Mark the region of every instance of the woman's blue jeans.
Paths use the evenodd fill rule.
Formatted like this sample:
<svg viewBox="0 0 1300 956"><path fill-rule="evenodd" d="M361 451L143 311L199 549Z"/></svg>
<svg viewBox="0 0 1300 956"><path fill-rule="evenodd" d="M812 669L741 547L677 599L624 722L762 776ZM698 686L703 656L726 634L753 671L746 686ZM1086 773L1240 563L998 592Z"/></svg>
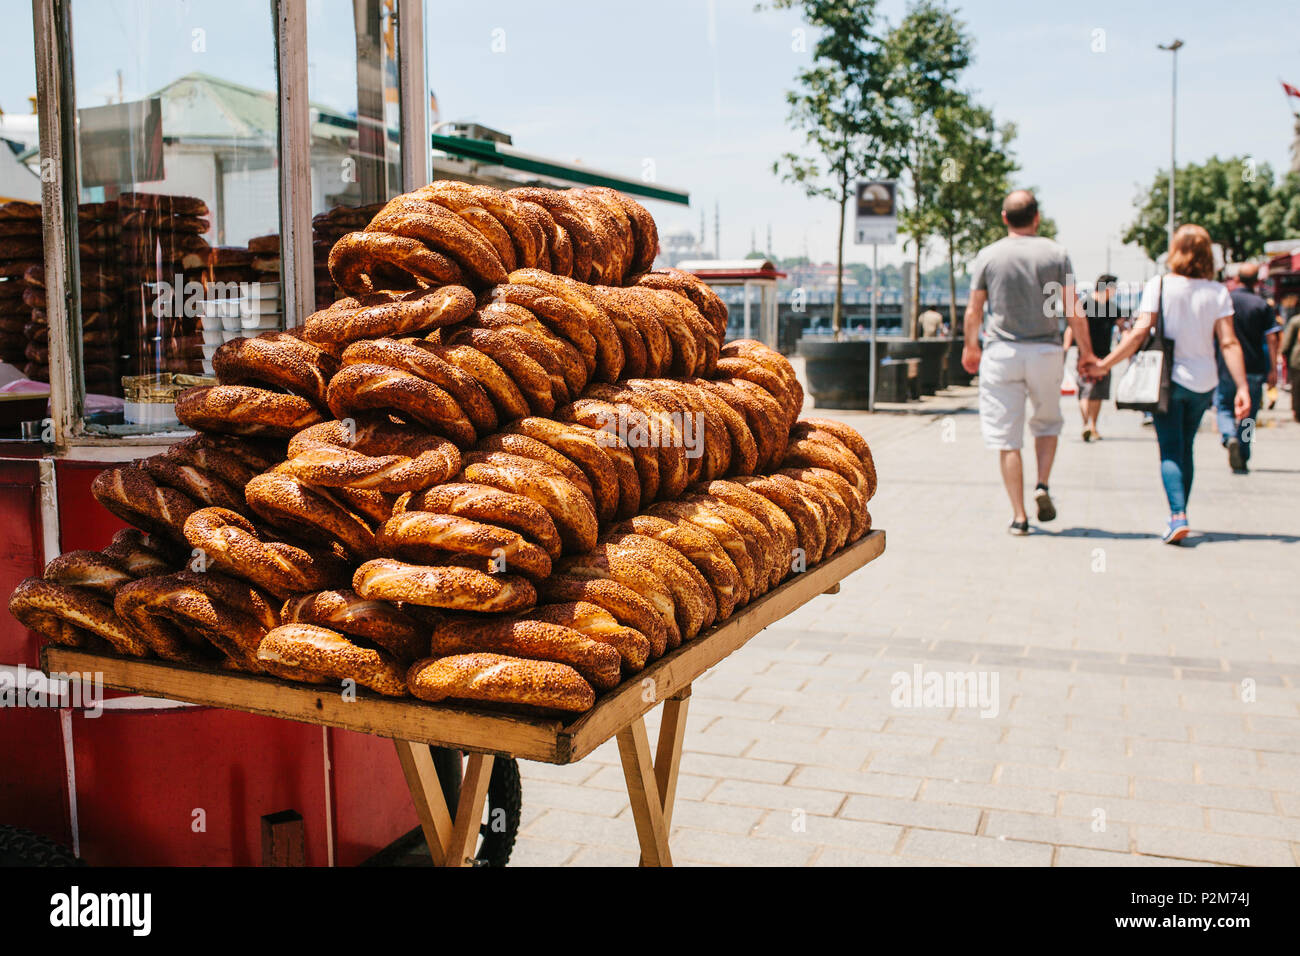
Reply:
<svg viewBox="0 0 1300 956"><path fill-rule="evenodd" d="M1167 412L1153 415L1161 462L1161 474L1171 513L1185 513L1193 479L1193 445L1201 419L1212 403L1214 391L1194 392L1176 383L1172 383Z"/></svg>

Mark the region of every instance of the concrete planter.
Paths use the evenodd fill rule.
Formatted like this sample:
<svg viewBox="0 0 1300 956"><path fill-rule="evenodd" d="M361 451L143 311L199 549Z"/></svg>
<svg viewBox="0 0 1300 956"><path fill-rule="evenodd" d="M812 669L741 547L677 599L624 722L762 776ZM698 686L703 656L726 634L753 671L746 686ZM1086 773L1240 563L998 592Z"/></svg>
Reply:
<svg viewBox="0 0 1300 956"><path fill-rule="evenodd" d="M864 410L868 408L871 346L869 341L836 341L804 338L799 341L798 352L805 360L805 372L809 388L817 407L832 409ZM883 357L884 351L882 347L878 357Z"/></svg>

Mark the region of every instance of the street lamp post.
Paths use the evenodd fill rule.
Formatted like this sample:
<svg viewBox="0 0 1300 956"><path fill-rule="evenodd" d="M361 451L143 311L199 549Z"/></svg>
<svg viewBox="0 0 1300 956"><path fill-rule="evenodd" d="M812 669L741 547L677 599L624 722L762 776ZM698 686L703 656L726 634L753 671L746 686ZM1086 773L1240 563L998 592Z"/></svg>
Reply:
<svg viewBox="0 0 1300 956"><path fill-rule="evenodd" d="M1177 51L1185 44L1178 38L1168 45L1158 43L1157 48L1172 53L1171 136L1168 223L1168 250L1172 250L1173 238L1176 226L1175 219L1175 206L1176 188L1175 184L1176 164L1176 115L1177 93Z"/></svg>

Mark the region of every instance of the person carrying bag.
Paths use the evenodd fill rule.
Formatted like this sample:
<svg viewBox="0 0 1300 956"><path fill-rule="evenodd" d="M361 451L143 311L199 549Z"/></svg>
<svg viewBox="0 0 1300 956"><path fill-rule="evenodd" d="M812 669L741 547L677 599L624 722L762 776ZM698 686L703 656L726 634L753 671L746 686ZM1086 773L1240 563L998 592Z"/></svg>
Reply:
<svg viewBox="0 0 1300 956"><path fill-rule="evenodd" d="M1232 301L1227 289L1212 278L1215 272L1210 235L1201 226L1185 224L1175 232L1168 259L1170 275L1153 278L1144 289L1138 320L1108 355L1083 368L1088 376L1105 374L1126 357L1133 356L1133 364L1120 382L1118 407L1152 411L1160 451L1161 475L1171 515L1161 540L1172 545L1182 541L1190 532L1186 513L1193 477L1193 445L1202 417L1210 407L1219 379L1215 350L1215 339L1236 387L1234 414L1239 421L1249 415L1251 404L1242 350L1234 329Z"/></svg>

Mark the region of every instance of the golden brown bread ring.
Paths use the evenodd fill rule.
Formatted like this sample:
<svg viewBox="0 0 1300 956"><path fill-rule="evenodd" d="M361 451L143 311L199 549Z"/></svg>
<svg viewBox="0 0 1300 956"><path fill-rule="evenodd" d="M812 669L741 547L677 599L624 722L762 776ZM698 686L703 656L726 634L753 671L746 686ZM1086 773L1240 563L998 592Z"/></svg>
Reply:
<svg viewBox="0 0 1300 956"><path fill-rule="evenodd" d="M8 604L10 614L25 626L58 643L66 642L67 627L52 626L55 619L71 627L88 632L107 642L120 654L135 657L149 657L150 647L133 634L127 623L115 611L111 599L101 590L71 586L55 581L32 577L22 581L11 595Z"/></svg>
<svg viewBox="0 0 1300 956"><path fill-rule="evenodd" d="M683 497L684 502L697 504L716 514L734 528L740 535L749 551L755 569L756 589L751 589L751 600L766 592L780 576L775 569L781 557L771 534L763 522L753 517L748 511L733 506L713 495L696 493Z"/></svg>
<svg viewBox="0 0 1300 956"><path fill-rule="evenodd" d="M659 459L657 450L646 441L631 441L634 429L640 428L642 433L648 434L648 420L644 413L626 404L620 405L594 399L581 398L556 410L555 417L559 420L573 422L592 429L593 437L598 435L607 437L597 439L606 448L625 449L631 457L639 489L637 508L654 500L659 488ZM620 502L620 513L624 510L622 502L632 500L629 492Z"/></svg>
<svg viewBox="0 0 1300 956"><path fill-rule="evenodd" d="M516 531L543 549L553 559L560 556L562 545L554 521L546 510L529 498L490 486L470 483L446 483L399 499L398 511L410 510L452 515L498 525Z"/></svg>
<svg viewBox="0 0 1300 956"><path fill-rule="evenodd" d="M773 560L769 581L773 587L790 573L795 550L799 545L798 531L792 519L769 499L731 480L715 480L696 487L699 492L706 493L750 514L763 523L773 536L777 553Z"/></svg>
<svg viewBox="0 0 1300 956"><path fill-rule="evenodd" d="M473 377L489 396L501 422L505 422L529 414L529 406L520 388L505 370L485 353L468 345L458 344L450 345L427 341L422 345L436 355Z"/></svg>
<svg viewBox="0 0 1300 956"><path fill-rule="evenodd" d="M596 577L554 574L539 584L540 593L549 601L568 602L589 602L607 611L621 624L645 636L650 646L649 657L656 658L663 654L667 646L667 632L664 620L652 604L629 587L611 579Z"/></svg>
<svg viewBox="0 0 1300 956"><path fill-rule="evenodd" d="M135 528L128 528L115 531L110 544L101 552L106 558L116 561L134 578L165 574L175 570L174 564L165 552L157 547L157 542L152 541L148 535Z"/></svg>
<svg viewBox="0 0 1300 956"><path fill-rule="evenodd" d="M680 396L693 415L702 415L704 431L704 458L699 480L707 481L721 476L732 470L733 444L731 435L734 427L743 434L747 433L742 416L717 398L712 392L700 387L693 381L666 379L661 380L663 387Z"/></svg>
<svg viewBox="0 0 1300 956"><path fill-rule="evenodd" d="M317 405L323 406L329 378L338 370L338 361L316 346L295 336L274 332L251 338L235 339L219 347L213 356L213 367L219 382L224 385L263 384L282 389L308 399Z"/></svg>
<svg viewBox="0 0 1300 956"><path fill-rule="evenodd" d="M284 459L287 441L280 437L239 437L221 434L201 434L186 440L200 443L204 446L234 456L255 473L259 473L268 469Z"/></svg>
<svg viewBox="0 0 1300 956"><path fill-rule="evenodd" d="M622 285L627 276L632 273L633 267L637 260L636 231L629 214L629 207L622 201L623 197L615 190L605 187L586 187L579 189L571 189L569 193L579 195L585 199L599 203L612 222L615 240L619 243L622 260L617 276L610 281L614 285Z"/></svg>
<svg viewBox="0 0 1300 956"><path fill-rule="evenodd" d="M795 480L812 484L828 496L833 496L847 508L850 527L848 541L856 541L867 531L868 519L866 500L859 490L837 473L828 469L812 467L814 468L784 468L778 473L787 475Z"/></svg>
<svg viewBox="0 0 1300 956"><path fill-rule="evenodd" d="M784 447L785 428L782 414L778 411L774 416L772 410L750 393L737 386L734 380L699 380L699 384L710 391L742 414L756 447L757 460L754 471L768 470L779 461L778 456Z"/></svg>
<svg viewBox="0 0 1300 956"><path fill-rule="evenodd" d="M513 575L490 575L464 567L437 567L413 565L381 557L362 564L353 575L352 588L363 598L406 603L457 610L488 612L512 612L528 608L536 604L536 589L527 579Z"/></svg>
<svg viewBox="0 0 1300 956"><path fill-rule="evenodd" d="M523 308L505 303L490 303L460 327L466 329L482 329L503 336L544 370L548 378L553 406L567 402L570 396L570 377L576 383L585 383L586 373L580 357L571 345L547 329ZM502 309L515 310L526 318L503 313Z"/></svg>
<svg viewBox="0 0 1300 956"><path fill-rule="evenodd" d="M657 226L653 217L640 203L619 192L618 198L629 218L634 232L635 252L625 282L632 276L640 274L651 268L659 250L659 240Z"/></svg>
<svg viewBox="0 0 1300 956"><path fill-rule="evenodd" d="M739 606L761 593L759 577L751 551L743 536L715 510L707 508L698 502L674 500L656 503L647 510L650 515L678 525L685 525L711 535L724 550L735 567L740 578L742 592L736 600Z"/></svg>
<svg viewBox="0 0 1300 956"><path fill-rule="evenodd" d="M652 271L638 277L635 285L647 288L677 292L690 300L709 323L720 341L725 337L728 315L726 306L713 290L701 279L689 273L675 269L662 269Z"/></svg>
<svg viewBox="0 0 1300 956"><path fill-rule="evenodd" d="M628 379L624 384L633 390L649 396L669 408L675 423L679 423L687 467L688 484L700 480L708 480L727 469L730 459L730 438L723 422L714 416L711 406L703 402L695 393L694 387L674 379L656 379L650 380Z"/></svg>
<svg viewBox="0 0 1300 956"><path fill-rule="evenodd" d="M535 414L550 414L557 403L548 371L532 357L532 351L521 348L519 343L510 336L489 329L461 327L442 339L449 344L473 348L484 354L504 370L524 397L531 412Z"/></svg>
<svg viewBox="0 0 1300 956"><path fill-rule="evenodd" d="M621 289L604 289L601 293L619 302L625 309L635 324L644 344L646 353L646 377L668 374L672 363L673 347L663 323L659 316L659 310L653 303L657 295L654 290L632 287Z"/></svg>
<svg viewBox="0 0 1300 956"><path fill-rule="evenodd" d="M211 662L212 657L204 642L247 670L289 675L273 665L260 665L256 658L256 649L268 629L268 621L256 608L266 606L263 600L253 600L257 592L245 584L214 573L181 572L176 574L142 579L125 586L115 596L114 607L120 617L134 626L158 656L186 663Z"/></svg>
<svg viewBox="0 0 1300 956"><path fill-rule="evenodd" d="M544 474L558 473L575 485L595 508L594 493L584 472L570 459L544 443L527 436L510 433L497 433L486 437L479 442L475 450L466 454L464 462L483 462L522 467L529 471L538 470L518 459L523 459L546 466L552 471L537 472Z"/></svg>
<svg viewBox="0 0 1300 956"><path fill-rule="evenodd" d="M453 259L475 284L490 285L504 281L507 270L492 245L458 216L439 205L402 195L392 200L377 214L364 231L371 233L389 233L420 240L428 247Z"/></svg>
<svg viewBox="0 0 1300 956"><path fill-rule="evenodd" d="M352 422L328 421L301 431L290 442L284 470L308 485L397 493L425 488L447 481L461 468L461 455L451 442L410 427L397 425L383 417L363 417Z"/></svg>
<svg viewBox="0 0 1300 956"><path fill-rule="evenodd" d="M592 272L588 279L592 284L621 285L631 258L631 227L620 205L609 209L604 202L581 189L570 189L565 191L566 197L592 233L594 241L592 256Z"/></svg>
<svg viewBox="0 0 1300 956"><path fill-rule="evenodd" d="M827 540L824 557L829 557L838 551L848 541L851 530L851 515L848 507L835 490L821 486L818 482L803 480L790 473L800 469L783 469L775 475L791 478L801 490L805 498L821 507L826 529Z"/></svg>
<svg viewBox="0 0 1300 956"><path fill-rule="evenodd" d="M427 629L389 602L363 599L350 589L337 589L311 593L286 599L279 615L283 623L313 624L372 642L400 661L407 663L427 655L429 646Z"/></svg>
<svg viewBox="0 0 1300 956"><path fill-rule="evenodd" d="M398 496L392 493L384 493L369 489L343 487L321 489L342 507L353 512L372 526L381 524L392 515L394 505ZM297 478L286 462L278 470ZM299 480L301 484L309 485L312 483Z"/></svg>
<svg viewBox="0 0 1300 956"><path fill-rule="evenodd" d="M684 384L692 386L700 404L710 409L726 428L730 446L730 457L726 473L735 474L752 474L758 463L758 446L743 414L727 402L716 392L707 387L707 380L695 378L686 380Z"/></svg>
<svg viewBox="0 0 1300 956"><path fill-rule="evenodd" d="M683 639L691 639L717 619L717 604L707 580L684 555L660 541L633 533L615 532L604 537L605 547L628 552L634 559L642 562L667 584L671 590Z"/></svg>
<svg viewBox="0 0 1300 956"><path fill-rule="evenodd" d="M194 429L238 435L288 437L300 430L323 420L321 413L312 402L304 398L246 386L217 385L191 388L181 393L175 404L175 414L182 424Z"/></svg>
<svg viewBox="0 0 1300 956"><path fill-rule="evenodd" d="M562 275L569 275L580 281L591 281L593 249L597 240L584 220L561 191L537 187L522 187L510 190L507 194L519 200L533 203L543 208L566 235L571 246L571 269L557 268L558 264L553 261L553 271ZM555 249L553 245L552 256L554 260Z"/></svg>
<svg viewBox="0 0 1300 956"><path fill-rule="evenodd" d="M498 704L518 705L570 712L582 712L591 708L595 700L594 691L575 670L565 665L486 653L473 653L440 658L430 657L413 664L407 672L408 687L413 695L426 701L439 702L449 698Z"/></svg>
<svg viewBox="0 0 1300 956"><path fill-rule="evenodd" d="M277 468L256 477L245 487L245 496L250 508L266 521L306 540L328 545L338 543L352 560L365 560L378 554L376 538L370 527L361 517L327 494L313 491L281 465Z"/></svg>
<svg viewBox="0 0 1300 956"><path fill-rule="evenodd" d="M438 387L451 396L477 432L493 431L498 425L496 410L488 394L473 376L448 362L419 339L396 340L388 338L364 340L352 343L343 351L342 362L343 367L356 364L384 365L416 376Z"/></svg>
<svg viewBox="0 0 1300 956"><path fill-rule="evenodd" d="M505 427L508 433L521 435L541 442L577 465L588 481L599 521L609 521L619 509L621 491L619 478L613 463L603 447L592 436L585 426L559 422L539 417L524 417Z"/></svg>
<svg viewBox="0 0 1300 956"><path fill-rule="evenodd" d="M314 313L305 320L304 333L309 340L316 343L341 345L364 339L401 336L427 332L463 321L473 313L475 302L473 294L465 287L458 285L444 285L434 290L417 289L403 294L383 292L339 300L329 307Z"/></svg>
<svg viewBox="0 0 1300 956"><path fill-rule="evenodd" d="M252 468L240 457L227 451L205 435L195 435L170 445L163 456L180 464L188 465L204 473L218 478L236 489L242 488L254 475L265 468Z"/></svg>
<svg viewBox="0 0 1300 956"><path fill-rule="evenodd" d="M199 469L165 453L144 459L141 463L155 481L160 485L172 488L185 494L203 506L214 506L226 508L246 514L247 506L242 491L219 478L207 474Z"/></svg>
<svg viewBox="0 0 1300 956"><path fill-rule="evenodd" d="M728 342L722 347L721 354L723 358L741 358L757 363L778 377L785 384L787 391L792 425L802 408L805 395L793 367L785 356L761 342L751 339L741 339Z"/></svg>
<svg viewBox="0 0 1300 956"><path fill-rule="evenodd" d="M532 468L510 459L518 456L504 456L489 460L468 462L462 469L463 480L483 484L526 497L540 505L553 519L566 551L589 551L596 546L598 527L596 515L591 502L575 483L549 468ZM522 459L534 465L542 464L529 459Z"/></svg>
<svg viewBox="0 0 1300 956"><path fill-rule="evenodd" d="M278 626L265 634L255 652L257 661L264 665L292 668L339 681L350 680L390 697L400 697L408 695L403 664L385 651L359 647L336 631L308 623L291 623Z"/></svg>
<svg viewBox="0 0 1300 956"><path fill-rule="evenodd" d="M822 441L833 446L831 439L838 441L857 459L861 466L866 480L866 487L863 491L864 498L868 501L874 496L877 486L877 476L873 456L865 439L852 427L841 422L829 419L814 418L797 422L792 430L791 441L803 439Z"/></svg>
<svg viewBox="0 0 1300 956"><path fill-rule="evenodd" d="M585 375L579 389L596 373L598 364L598 344L584 314L562 298L531 285L519 283L496 286L486 292L484 307L501 304L514 306L526 310L574 348L582 362Z"/></svg>
<svg viewBox="0 0 1300 956"><path fill-rule="evenodd" d="M470 197L455 190L448 190L443 183L433 183L407 194L411 197L436 203L456 214L480 234L485 241L494 249L500 261L507 271L516 268L515 246L509 234L500 221Z"/></svg>
<svg viewBox="0 0 1300 956"><path fill-rule="evenodd" d="M662 619L668 648L674 648L680 645L682 638L675 602L669 585L650 569L644 566L627 551L608 547L563 559L557 567L559 573L579 578L606 579L625 585L649 602Z"/></svg>
<svg viewBox="0 0 1300 956"><path fill-rule="evenodd" d="M381 291L387 284L375 274L384 271L384 267L404 273L435 287L465 282L465 274L457 263L440 252L431 249L418 239L386 233L357 231L345 234L335 242L329 253L328 268L334 284L350 296L362 296Z"/></svg>
<svg viewBox="0 0 1300 956"><path fill-rule="evenodd" d="M785 414L787 427L798 417L799 409L795 405L788 383L770 369L750 358L737 356L728 356L719 359L715 372L721 377L746 380L760 386L775 398Z"/></svg>
<svg viewBox="0 0 1300 956"><path fill-rule="evenodd" d="M799 546L806 556L806 566L811 566L821 560L825 552L827 541L827 531L821 511L809 500L804 497L801 489L785 476L767 477L741 476L731 480L767 498L788 515L794 523L798 532Z"/></svg>
<svg viewBox="0 0 1300 956"><path fill-rule="evenodd" d="M431 636L431 655L440 656L479 652L499 653L521 658L548 661L572 667L596 689L610 689L619 683L621 657L613 646L593 639L571 628L546 622L513 618L490 620L449 618L434 627Z"/></svg>
<svg viewBox="0 0 1300 956"><path fill-rule="evenodd" d="M795 467L821 467L835 472L855 486L866 498L870 499L868 479L859 462L849 449L837 440L833 443L814 436L798 439L790 444L783 458L784 465Z"/></svg>
<svg viewBox="0 0 1300 956"><path fill-rule="evenodd" d="M543 578L551 572L551 560L546 551L513 530L455 515L408 510L393 516L380 529L378 539L388 553L421 559L434 552L472 555L490 559L498 573L518 573L533 579Z"/></svg>
<svg viewBox="0 0 1300 956"><path fill-rule="evenodd" d="M324 590L339 585L346 576L346 566L331 555L311 553L283 542L265 541L251 522L235 512L216 508L204 508L194 512L185 524L186 538L193 547L201 551L206 564L250 581L258 587L280 598L296 593Z"/></svg>
<svg viewBox="0 0 1300 956"><path fill-rule="evenodd" d="M337 418L344 419L365 412L393 412L447 438L461 448L470 447L478 436L474 427L454 398L437 386L415 375L387 366L366 364L344 366L331 381L328 393L330 409Z"/></svg>
<svg viewBox="0 0 1300 956"><path fill-rule="evenodd" d="M619 624L612 614L600 606L584 601L541 605L524 615L524 619L559 625L570 628L593 640L609 645L618 651L624 671L633 672L641 670L647 661L651 648L650 641L639 631Z"/></svg>
<svg viewBox="0 0 1300 956"><path fill-rule="evenodd" d="M747 602L748 595L735 564L714 535L684 521L673 522L657 516L647 514L635 516L615 526L612 531L632 533L654 539L672 548L692 563L705 579L713 593L719 622L730 616L737 605Z"/></svg>
<svg viewBox="0 0 1300 956"><path fill-rule="evenodd" d="M691 308L690 303L681 297L662 290L645 289L640 292L640 303L653 314L666 335L669 348L665 355L661 374L682 377L692 376L705 360L702 345L697 328L692 325L687 316Z"/></svg>
<svg viewBox="0 0 1300 956"><path fill-rule="evenodd" d="M458 183L447 183L453 194L462 195L474 201L498 221L514 245L516 262L521 266L538 266L545 249L545 238L539 221L515 199L498 189L489 186ZM445 187L443 183L435 183L431 186L436 189Z"/></svg>
<svg viewBox="0 0 1300 956"><path fill-rule="evenodd" d="M658 472L657 497L674 498L687 486L689 474L683 435L673 419L670 409L650 395L627 387L593 383L584 393L584 398L593 398L619 406L620 415L619 428L626 426L626 430L619 433L631 447L645 446L654 449L658 458ZM642 501L648 500L643 486ZM624 413L625 407L634 414Z"/></svg>
<svg viewBox="0 0 1300 956"><path fill-rule="evenodd" d="M567 232L559 225L545 208L537 204L510 196L518 202L521 210L535 220L543 234L543 245L536 267L561 275L573 275L573 250Z"/></svg>
<svg viewBox="0 0 1300 956"><path fill-rule="evenodd" d="M647 353L644 338L629 302L616 294L619 290L601 286L588 286L584 291L585 295L609 316L615 327L623 349L624 362L621 374L625 378L646 376Z"/></svg>
<svg viewBox="0 0 1300 956"><path fill-rule="evenodd" d="M168 487L158 485L144 469L130 465L121 465L99 473L92 482L91 491L96 500L111 512L130 524L167 539L183 541L185 520L201 506L185 494Z"/></svg>

